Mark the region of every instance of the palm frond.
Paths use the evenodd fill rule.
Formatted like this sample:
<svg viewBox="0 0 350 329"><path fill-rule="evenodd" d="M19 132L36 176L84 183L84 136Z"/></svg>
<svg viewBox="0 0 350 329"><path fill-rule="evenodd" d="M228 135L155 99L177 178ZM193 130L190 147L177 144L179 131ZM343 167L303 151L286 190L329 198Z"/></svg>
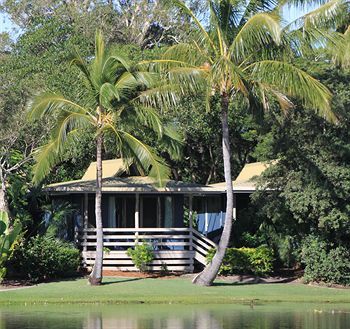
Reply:
<svg viewBox="0 0 350 329"><path fill-rule="evenodd" d="M135 78L135 79L139 84L141 86L144 88L149 88L153 86L157 83L159 83L159 81L161 78L161 76L155 72L148 71L142 70L136 70L132 72L132 73Z"/></svg>
<svg viewBox="0 0 350 329"><path fill-rule="evenodd" d="M314 28L323 29L333 29L340 25L347 19L349 10L349 4L348 0L332 0L328 1L324 1L319 3L320 6L313 10L295 19L287 24L284 28L285 31L291 31L300 29L305 30Z"/></svg>
<svg viewBox="0 0 350 329"><path fill-rule="evenodd" d="M295 106L294 105L290 99L284 94L278 91L271 89L269 89L269 92L276 98L282 112L286 114L291 109Z"/></svg>
<svg viewBox="0 0 350 329"><path fill-rule="evenodd" d="M193 66L185 67L179 67L170 69L167 71L166 84L168 80L172 83L177 84L180 88L182 94L191 93L196 94L194 93L199 93L203 91L203 88L207 82L207 80L209 73L208 65L204 65L199 67L191 67Z"/></svg>
<svg viewBox="0 0 350 329"><path fill-rule="evenodd" d="M243 20L255 14L262 12L271 12L276 11L281 1L277 0L249 0L246 6L244 13L242 16ZM240 24L241 25L245 22L241 21Z"/></svg>
<svg viewBox="0 0 350 329"><path fill-rule="evenodd" d="M172 124L168 124L163 127L164 132L161 141L160 139L160 144L163 149L170 155L171 159L175 160L179 160L181 159L184 141L184 137L179 133L177 128L176 125Z"/></svg>
<svg viewBox="0 0 350 329"><path fill-rule="evenodd" d="M144 90L151 87L155 81L159 82L159 80L155 79L155 76L158 76L158 73L140 71L138 72L125 72L119 76L115 84L115 88L120 96L120 99L127 99L131 100L135 96L135 92L137 94L139 90Z"/></svg>
<svg viewBox="0 0 350 329"><path fill-rule="evenodd" d="M99 91L99 101L101 105L105 108L110 108L111 106L111 101L115 99L119 101L120 100L120 96L117 89L113 84L106 82L101 87Z"/></svg>
<svg viewBox="0 0 350 329"><path fill-rule="evenodd" d="M155 179L158 186L164 186L166 182L169 178L171 173L170 169L166 164L163 159L160 158L152 148L142 142L134 136L124 131L119 131L123 141L123 143L121 146L123 157L129 158L133 159L135 164L140 168L147 172L150 177Z"/></svg>
<svg viewBox="0 0 350 329"><path fill-rule="evenodd" d="M272 42L279 45L281 38L280 39L281 31L278 17L275 15L264 13L260 13L251 17L243 26L234 39L230 47L229 52L232 58L238 63L248 56L255 53L257 50L262 49Z"/></svg>
<svg viewBox="0 0 350 329"><path fill-rule="evenodd" d="M59 160L60 159L60 155L57 150L57 146L58 142L56 139L51 140L45 145L37 149L34 153L35 164L33 168L33 183L37 185L47 176L50 171Z"/></svg>
<svg viewBox="0 0 350 329"><path fill-rule="evenodd" d="M254 104L256 108L259 108L258 104L260 103L265 111L268 111L271 107L271 102L275 100L278 102L280 108L284 114L287 114L289 110L295 106L290 99L283 93L279 91L274 89L271 85L258 82L253 83L254 100L256 100L255 104ZM256 95L259 97L254 97Z"/></svg>
<svg viewBox="0 0 350 329"><path fill-rule="evenodd" d="M61 111L57 117L56 116L55 125L51 131L51 138L57 140L57 151L59 152L63 149L65 144L67 140L67 136L68 136L70 132L79 129L84 129L90 126L95 124L90 117L84 114L78 113L73 113L65 111Z"/></svg>
<svg viewBox="0 0 350 329"><path fill-rule="evenodd" d="M136 68L140 68L140 70L146 70L149 72L155 72L153 71L159 72L159 70L152 68L158 68L163 66L161 65L165 65L165 67L174 67L179 66L188 65L187 61L182 61L178 59L170 59L172 58L167 59L163 54L163 57L159 59L151 60L144 60L137 63L135 65ZM183 45L188 46L188 44L178 44L175 46L178 46ZM168 50L172 48L173 46L168 48ZM170 56L168 57L172 57L174 56ZM164 52L167 53L167 51Z"/></svg>
<svg viewBox="0 0 350 329"><path fill-rule="evenodd" d="M228 93L240 92L245 95L247 95L248 91L246 87L244 73L239 66L235 65L232 61L225 56L221 56L223 57L218 58L212 67L210 72L210 76L208 80L212 88L221 93L224 92L230 92Z"/></svg>
<svg viewBox="0 0 350 329"><path fill-rule="evenodd" d="M101 31L97 30L95 36L95 56L91 65L90 76L92 82L96 90L98 90L103 83L104 81L103 68L105 64L107 58L106 57L107 55L105 49L105 45L103 37Z"/></svg>
<svg viewBox="0 0 350 329"><path fill-rule="evenodd" d="M63 153L62 151L65 146L68 145L79 137L80 131L76 129L69 132L66 137L64 145L60 140L60 136L56 134L56 136L52 135L48 143L42 146L35 150L34 154L35 164L33 168L33 183L37 185L48 175L51 170L61 159Z"/></svg>
<svg viewBox="0 0 350 329"><path fill-rule="evenodd" d="M117 67L120 66L124 68L125 70L130 71L131 67L131 63L128 59L123 56L117 54L113 54L109 56L105 62L104 70L102 71L114 71L116 66Z"/></svg>
<svg viewBox="0 0 350 329"><path fill-rule="evenodd" d="M121 137L120 132L117 127L115 118L109 121L106 121L101 131L105 134L106 133L111 132L115 139L117 144L120 148L123 143ZM126 166L127 169L130 166Z"/></svg>
<svg viewBox="0 0 350 329"><path fill-rule="evenodd" d="M162 86L158 86L143 91L139 93L137 97L132 102L139 103L147 107L167 109L172 107L178 105L181 99L181 97L184 93L184 87L183 87L176 83L170 84Z"/></svg>
<svg viewBox="0 0 350 329"><path fill-rule="evenodd" d="M135 106L134 109L137 116L137 120L142 124L146 126L151 128L158 136L160 139L163 135L163 125L161 119L159 115L155 109L151 107L141 106Z"/></svg>
<svg viewBox="0 0 350 329"><path fill-rule="evenodd" d="M88 65L84 59L83 59L78 50L74 48L71 54L71 65L73 65L77 67L83 74L83 75L92 89L94 88L93 82L92 82Z"/></svg>
<svg viewBox="0 0 350 329"><path fill-rule="evenodd" d="M115 53L108 56L107 55L102 67L101 74L102 82L109 82L113 84L120 75L124 72L129 72L131 68L131 64L129 60L118 54L115 54Z"/></svg>
<svg viewBox="0 0 350 329"><path fill-rule="evenodd" d="M49 92L47 92L36 96L29 102L28 107L28 116L30 120L38 119L46 115L50 115L57 110L63 110L68 111L74 113L79 113L85 115L89 115L92 119L93 117L89 110L78 104L72 101L67 99L60 94Z"/></svg>
<svg viewBox="0 0 350 329"><path fill-rule="evenodd" d="M305 29L312 27L316 27L321 28L319 27L331 28L329 27L335 28L343 22L344 18L347 19L349 14L349 5L348 1L340 0L331 0L314 10L308 13L302 17L304 24Z"/></svg>
<svg viewBox="0 0 350 329"><path fill-rule="evenodd" d="M211 63L213 61L210 54L205 47L201 47L195 39L193 44L180 43L172 46L167 49L163 55L163 61L159 63L165 68L171 68L179 66L189 66L189 64L194 66L198 66L202 65L207 62Z"/></svg>
<svg viewBox="0 0 350 329"><path fill-rule="evenodd" d="M301 28L301 29L291 31L283 34L283 43L286 49L288 47L298 56L311 56L318 52L322 48L326 48L330 47L334 48L343 47L344 43L344 37L340 34L335 31L315 28L305 30Z"/></svg>
<svg viewBox="0 0 350 329"><path fill-rule="evenodd" d="M268 60L254 63L248 66L244 71L249 71L252 80L257 81L266 85L270 85L272 89L276 90L288 96L298 98L303 102L304 106L308 107L314 110L324 117L331 121L336 121L336 118L330 107L331 93L324 85L300 69L297 68L291 64L284 62Z"/></svg>
<svg viewBox="0 0 350 329"><path fill-rule="evenodd" d="M324 4L330 0L279 0L278 3L278 7L281 8L282 6L286 6L289 10L291 8L302 9L304 10L310 8L310 6L315 5L320 6Z"/></svg>
<svg viewBox="0 0 350 329"><path fill-rule="evenodd" d="M211 48L214 52L217 52L218 50L215 45L209 34L193 12L183 1L179 0L171 0L174 4L193 20L198 29L203 37L203 39Z"/></svg>
<svg viewBox="0 0 350 329"><path fill-rule="evenodd" d="M229 37L230 32L234 31L238 26L243 13L243 6L241 0L227 0L225 1L209 1L210 18L211 26L215 28L215 30L218 26L225 36L225 37ZM229 39L226 40L229 41Z"/></svg>
<svg viewBox="0 0 350 329"><path fill-rule="evenodd" d="M350 26L348 26L348 27L344 34L343 35L344 42L342 44L334 45L336 46L330 45L328 47L328 49L331 53L333 62L337 65L345 69L350 67Z"/></svg>

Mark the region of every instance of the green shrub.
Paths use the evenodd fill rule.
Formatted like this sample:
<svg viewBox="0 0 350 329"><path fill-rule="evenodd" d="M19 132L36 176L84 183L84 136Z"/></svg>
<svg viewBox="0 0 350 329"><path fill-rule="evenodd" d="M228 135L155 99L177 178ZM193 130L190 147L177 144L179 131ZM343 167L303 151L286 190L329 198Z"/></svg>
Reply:
<svg viewBox="0 0 350 329"><path fill-rule="evenodd" d="M21 275L28 278L32 281L36 282L56 278L71 277L76 275L80 264L80 254L79 250L70 244L47 236L37 236L32 238L27 242L22 242L14 254L12 262L14 269Z"/></svg>
<svg viewBox="0 0 350 329"><path fill-rule="evenodd" d="M268 248L264 246L261 246L257 248L228 248L226 251L222 266L219 271L219 274L243 274L266 275L272 272L273 266L273 252ZM215 254L215 249L211 249L208 254L207 261L210 262Z"/></svg>
<svg viewBox="0 0 350 329"><path fill-rule="evenodd" d="M304 278L306 282L323 282L333 284L337 284L350 285L350 251L344 247L341 246L335 247L318 237L310 236L304 240L302 250L302 263L305 265Z"/></svg>
<svg viewBox="0 0 350 329"><path fill-rule="evenodd" d="M147 265L153 261L154 257L152 246L144 242L142 244L136 245L134 249L130 248L127 250L127 254L132 260L136 267L142 272L146 272L147 270Z"/></svg>

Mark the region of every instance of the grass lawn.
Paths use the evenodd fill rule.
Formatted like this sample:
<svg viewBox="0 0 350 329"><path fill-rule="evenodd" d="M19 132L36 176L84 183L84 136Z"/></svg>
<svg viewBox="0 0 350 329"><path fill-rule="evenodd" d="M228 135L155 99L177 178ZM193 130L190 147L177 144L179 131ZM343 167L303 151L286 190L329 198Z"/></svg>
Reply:
<svg viewBox="0 0 350 329"><path fill-rule="evenodd" d="M88 286L86 279L81 279L40 284L29 288L0 292L0 304L35 303L165 303L207 304L224 303L248 303L252 301L256 303L271 302L295 302L328 303L350 303L350 290L308 286L300 284L264 284L234 285L218 281L213 287L199 287L192 284L189 279L179 278L170 279L136 278L104 278L104 285L95 287Z"/></svg>

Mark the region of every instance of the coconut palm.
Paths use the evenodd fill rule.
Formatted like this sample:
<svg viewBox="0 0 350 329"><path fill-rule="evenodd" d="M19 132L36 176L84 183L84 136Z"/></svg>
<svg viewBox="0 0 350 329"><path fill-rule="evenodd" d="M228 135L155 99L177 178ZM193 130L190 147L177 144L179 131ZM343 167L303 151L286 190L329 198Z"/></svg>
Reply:
<svg viewBox="0 0 350 329"><path fill-rule="evenodd" d="M148 173L160 186L170 176L170 169L166 164L151 147L141 141L134 133L143 125L148 127L157 133L159 139L173 145L175 151L180 142L179 136L169 127L163 125L156 110L149 105L155 104L160 89L164 89L155 73L150 73L141 69L142 65L134 64L116 52L106 49L101 33L97 31L95 41L95 53L90 63L75 52L72 62L80 71L84 81L81 86L81 92L85 97L77 101L65 98L62 94L47 92L33 98L29 107L29 115L32 120L49 116L54 122L49 141L37 151L34 169L34 182L38 183L48 174L50 170L60 159L64 152L75 139L86 135L86 129L93 130L96 144L96 159L97 163L95 208L96 216L96 237L97 242L95 263L89 278L90 285L99 285L102 280L103 244L102 214L101 209L102 187L102 149L104 138L112 136L115 140L117 150L123 159L126 165L135 164L141 173Z"/></svg>
<svg viewBox="0 0 350 329"><path fill-rule="evenodd" d="M290 25L282 29L276 1L207 0L210 11L207 19L200 21L189 8L181 0L174 0L176 6L192 19L195 31L188 42L172 46L166 51L164 58L170 79L185 86L204 90L206 97L208 110L211 99L219 99L221 110L222 136L222 146L224 165L224 174L227 192L226 216L222 235L214 258L200 274L195 277L194 283L207 286L212 284L222 263L225 252L230 240L233 215L233 195L232 186L230 138L228 122L228 113L233 103L245 104L247 110L258 107L265 110L277 105L284 111L293 108L293 99L298 99L304 106L313 109L326 118L336 120L330 109L330 93L326 87L302 70L295 67L289 59L296 53L305 48L300 35L301 28L292 29ZM320 30L310 28L304 31L310 38L321 35ZM322 36L331 40L331 34L323 30Z"/></svg>

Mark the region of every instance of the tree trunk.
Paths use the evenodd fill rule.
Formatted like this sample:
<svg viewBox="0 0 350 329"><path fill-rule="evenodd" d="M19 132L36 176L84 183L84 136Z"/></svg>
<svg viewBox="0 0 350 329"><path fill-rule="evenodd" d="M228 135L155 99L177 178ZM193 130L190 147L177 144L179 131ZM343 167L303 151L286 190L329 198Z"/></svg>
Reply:
<svg viewBox="0 0 350 329"><path fill-rule="evenodd" d="M226 93L221 96L221 106L222 136L222 142L224 166L224 171L227 193L227 200L225 222L221 238L216 252L210 264L209 263L202 272L193 279L193 283L203 286L211 286L216 277L222 263L226 249L228 246L231 234L233 211L233 198L232 179L231 172L229 131L228 124L228 111L229 99Z"/></svg>
<svg viewBox="0 0 350 329"><path fill-rule="evenodd" d="M7 213L10 218L10 216L9 207L7 197L7 190L6 181L4 178L1 180L0 197L0 211L3 211Z"/></svg>
<svg viewBox="0 0 350 329"><path fill-rule="evenodd" d="M97 171L96 182L95 212L96 222L96 251L95 262L91 273L89 277L89 283L92 285L100 285L102 282L103 251L103 236L102 213L102 206L101 208L102 200L102 149L103 135L99 134L96 141L97 143L97 152L96 167Z"/></svg>

